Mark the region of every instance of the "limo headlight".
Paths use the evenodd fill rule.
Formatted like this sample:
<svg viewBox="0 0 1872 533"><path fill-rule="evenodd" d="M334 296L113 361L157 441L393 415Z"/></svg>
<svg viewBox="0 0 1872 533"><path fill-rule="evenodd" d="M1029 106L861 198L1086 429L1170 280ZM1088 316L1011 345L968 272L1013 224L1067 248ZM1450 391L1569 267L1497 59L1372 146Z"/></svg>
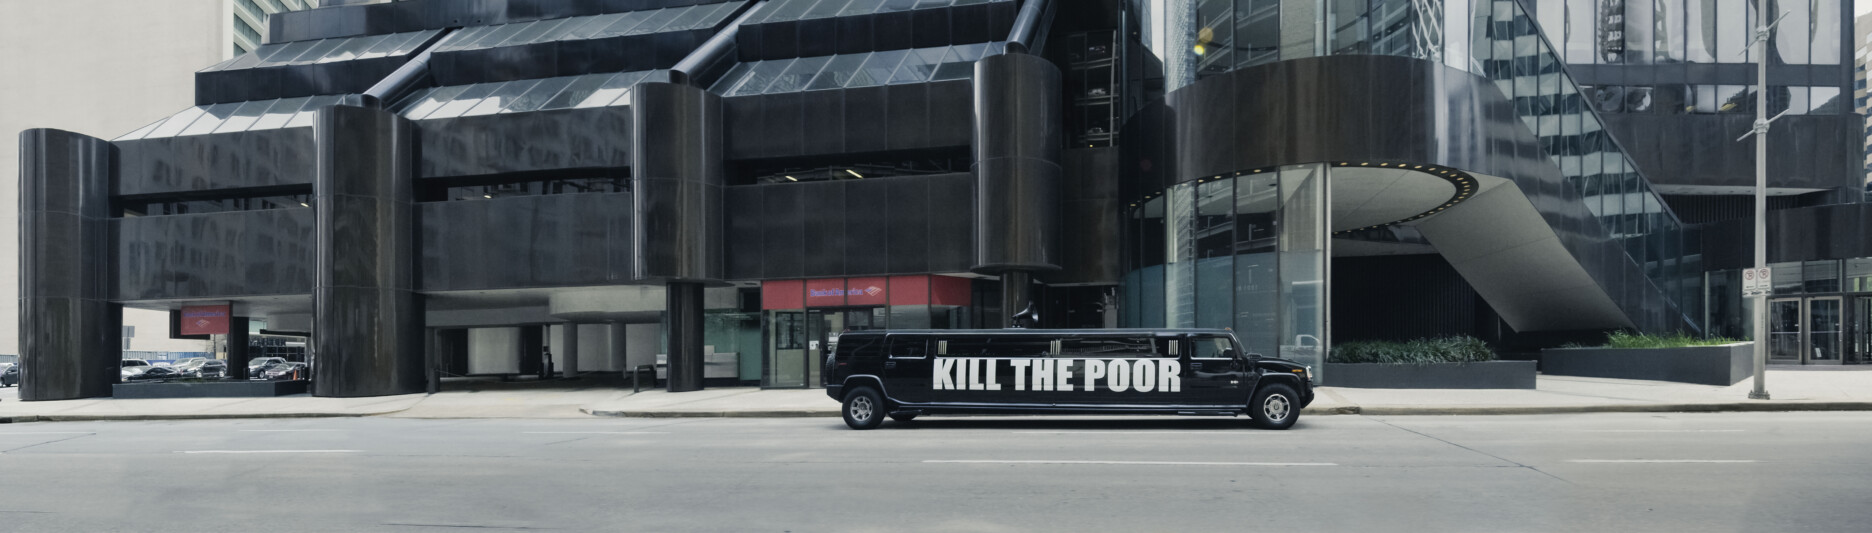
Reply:
<svg viewBox="0 0 1872 533"><path fill-rule="evenodd" d="M1308 365L1304 367L1305 370L1304 375L1308 383L1313 383L1313 377L1311 372L1312 366Z"/></svg>

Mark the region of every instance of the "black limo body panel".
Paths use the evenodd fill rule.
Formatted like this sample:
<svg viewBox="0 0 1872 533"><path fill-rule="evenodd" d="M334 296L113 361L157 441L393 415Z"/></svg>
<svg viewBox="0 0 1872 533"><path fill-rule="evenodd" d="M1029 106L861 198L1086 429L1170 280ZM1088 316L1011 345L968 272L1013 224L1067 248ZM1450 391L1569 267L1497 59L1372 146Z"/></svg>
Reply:
<svg viewBox="0 0 1872 533"><path fill-rule="evenodd" d="M1311 402L1314 396L1308 368L1293 361L1243 353L1240 344L1228 330L1170 329L1072 330L908 330L848 332L840 336L824 364L823 382L829 397L841 401L859 387L876 390L884 405L878 407L893 416L948 413L1057 414L1186 414L1229 415L1245 413L1261 387L1278 383L1293 390L1298 410Z"/></svg>

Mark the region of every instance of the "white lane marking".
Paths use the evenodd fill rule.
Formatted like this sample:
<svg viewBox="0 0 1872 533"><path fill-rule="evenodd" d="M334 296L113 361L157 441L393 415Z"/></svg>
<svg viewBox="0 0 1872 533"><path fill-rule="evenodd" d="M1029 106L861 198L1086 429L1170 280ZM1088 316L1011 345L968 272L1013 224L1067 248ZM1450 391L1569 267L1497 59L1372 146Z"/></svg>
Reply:
<svg viewBox="0 0 1872 533"><path fill-rule="evenodd" d="M54 431L52 432L0 432L0 436L13 435L52 435L75 434L95 434L95 432L60 432Z"/></svg>
<svg viewBox="0 0 1872 533"><path fill-rule="evenodd" d="M1056 464L1079 465L1139 465L1162 466L1340 466L1335 463L1279 462L1191 462L1169 461L1090 461L1068 460L926 460L922 463L961 464Z"/></svg>
<svg viewBox="0 0 1872 533"><path fill-rule="evenodd" d="M191 451L179 451L175 453L190 454L256 454L279 453L360 453L360 450L195 450Z"/></svg>
<svg viewBox="0 0 1872 533"><path fill-rule="evenodd" d="M522 432L522 434L530 434L530 436L665 436L671 432Z"/></svg>
<svg viewBox="0 0 1872 533"><path fill-rule="evenodd" d="M244 429L237 431L244 432L336 432L341 430L331 429Z"/></svg>
<svg viewBox="0 0 1872 533"><path fill-rule="evenodd" d="M1659 460L1637 459L1575 459L1567 462L1576 463L1717 463L1722 464L1745 463L1756 463L1756 460L1712 460L1690 459L1667 459Z"/></svg>
<svg viewBox="0 0 1872 533"><path fill-rule="evenodd" d="M1742 429L1629 429L1625 430L1617 429L1603 429L1599 430L1580 430L1580 432L1595 433L1737 433L1747 431Z"/></svg>

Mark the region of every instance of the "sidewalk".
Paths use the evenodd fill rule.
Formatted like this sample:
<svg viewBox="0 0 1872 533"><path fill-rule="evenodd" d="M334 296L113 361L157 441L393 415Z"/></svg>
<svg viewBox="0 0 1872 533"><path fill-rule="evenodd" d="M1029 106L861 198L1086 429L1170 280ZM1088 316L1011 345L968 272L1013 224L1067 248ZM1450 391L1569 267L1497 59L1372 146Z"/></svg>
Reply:
<svg viewBox="0 0 1872 533"><path fill-rule="evenodd" d="M302 395L272 398L112 399L18 402L16 388L0 389L0 423L42 421L327 417L486 418L691 417L839 417L839 405L820 390L766 390L755 388L724 388L682 393L655 391L633 393L615 380L601 377L567 381L505 383L477 381L449 383L444 393L364 398L319 398ZM1751 380L1725 387L1662 382L1552 376L1539 376L1536 390L1436 390L1319 388L1316 401L1303 412L1308 415L1355 414L1378 415L1525 414L1617 412L1872 410L1872 366L1865 369L1804 369L1770 370L1767 379L1772 401L1747 400Z"/></svg>

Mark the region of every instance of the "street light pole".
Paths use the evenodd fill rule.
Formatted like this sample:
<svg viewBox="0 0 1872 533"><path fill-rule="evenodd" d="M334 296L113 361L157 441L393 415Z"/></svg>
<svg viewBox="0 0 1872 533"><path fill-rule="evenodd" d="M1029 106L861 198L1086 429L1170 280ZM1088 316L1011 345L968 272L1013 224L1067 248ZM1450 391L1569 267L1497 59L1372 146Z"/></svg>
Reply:
<svg viewBox="0 0 1872 533"><path fill-rule="evenodd" d="M1766 267L1767 252L1765 230L1767 167L1767 134L1769 127L1766 78L1767 72L1767 56L1770 22L1769 0L1758 0L1757 17L1759 23L1755 38L1755 58L1758 68L1757 93L1757 118L1753 129L1756 145L1756 185L1754 191L1754 233L1753 237L1754 267L1758 272ZM1757 294L1753 299L1753 388L1747 397L1758 400L1767 400L1771 397L1765 389L1765 369L1767 354L1767 294Z"/></svg>

